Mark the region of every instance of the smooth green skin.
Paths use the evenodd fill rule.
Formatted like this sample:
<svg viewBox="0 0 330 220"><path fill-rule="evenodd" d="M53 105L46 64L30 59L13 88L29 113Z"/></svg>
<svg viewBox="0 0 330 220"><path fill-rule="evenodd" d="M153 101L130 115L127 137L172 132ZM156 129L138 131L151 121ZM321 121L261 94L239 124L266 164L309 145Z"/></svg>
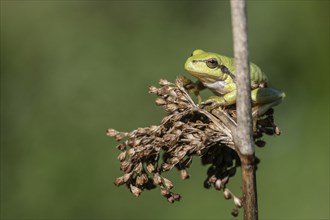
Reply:
<svg viewBox="0 0 330 220"><path fill-rule="evenodd" d="M184 67L187 71L201 82L203 86L211 90L216 96L212 96L209 98L223 106L233 105L236 101L236 88L235 77L236 75L234 59L225 56L210 52L206 52L197 48L187 60ZM266 75L261 70L258 66L253 63L250 63L251 97L253 106L258 106L257 114L260 115L264 114L267 110L279 104L286 95L282 92L273 88L267 87L268 80ZM200 87L199 86L197 93L204 88Z"/></svg>

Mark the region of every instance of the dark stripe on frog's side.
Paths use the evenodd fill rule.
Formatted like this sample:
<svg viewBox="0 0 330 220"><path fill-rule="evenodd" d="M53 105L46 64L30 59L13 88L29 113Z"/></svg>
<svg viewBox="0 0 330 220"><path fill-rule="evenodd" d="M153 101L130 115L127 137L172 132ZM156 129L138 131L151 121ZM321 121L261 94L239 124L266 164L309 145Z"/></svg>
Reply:
<svg viewBox="0 0 330 220"><path fill-rule="evenodd" d="M220 64L219 63L217 67L221 70L221 72L230 76L234 82L235 84L236 82L236 78L234 74L230 72L230 70L224 65ZM204 60L192 60L193 63L200 62L204 62L205 64L208 59Z"/></svg>

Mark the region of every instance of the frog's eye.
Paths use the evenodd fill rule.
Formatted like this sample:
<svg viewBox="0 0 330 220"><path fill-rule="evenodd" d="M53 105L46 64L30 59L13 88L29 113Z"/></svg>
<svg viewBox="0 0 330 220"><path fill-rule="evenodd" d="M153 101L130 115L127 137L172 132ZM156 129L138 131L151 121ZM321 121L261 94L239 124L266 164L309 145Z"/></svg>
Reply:
<svg viewBox="0 0 330 220"><path fill-rule="evenodd" d="M206 61L206 65L210 68L214 69L214 68L218 67L218 62L215 58L211 58L207 60Z"/></svg>

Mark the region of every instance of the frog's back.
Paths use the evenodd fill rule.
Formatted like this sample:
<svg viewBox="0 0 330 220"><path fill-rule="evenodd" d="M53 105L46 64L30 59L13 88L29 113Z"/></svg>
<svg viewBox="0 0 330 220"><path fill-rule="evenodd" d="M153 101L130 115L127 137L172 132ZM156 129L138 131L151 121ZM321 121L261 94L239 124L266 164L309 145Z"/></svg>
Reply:
<svg viewBox="0 0 330 220"><path fill-rule="evenodd" d="M267 77L257 65L251 62L250 63L250 77L252 82L259 83L267 83ZM236 74L235 62L234 58L229 57L221 55L218 57L220 57L222 64L224 64L235 76Z"/></svg>

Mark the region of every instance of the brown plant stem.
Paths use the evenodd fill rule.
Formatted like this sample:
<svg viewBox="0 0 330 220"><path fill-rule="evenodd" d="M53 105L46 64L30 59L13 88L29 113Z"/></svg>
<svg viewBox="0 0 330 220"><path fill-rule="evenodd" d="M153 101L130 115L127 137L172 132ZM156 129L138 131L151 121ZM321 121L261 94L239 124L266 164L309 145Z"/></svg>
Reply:
<svg viewBox="0 0 330 220"><path fill-rule="evenodd" d="M246 8L246 0L230 0L231 7L232 25L233 32L234 52L236 65L237 79L237 102L236 100L237 108L237 133L234 139L235 146L240 157L242 172L243 196L244 220L257 220L258 216L257 197L255 167L252 125L251 95L251 88L249 68L248 53L247 21Z"/></svg>

